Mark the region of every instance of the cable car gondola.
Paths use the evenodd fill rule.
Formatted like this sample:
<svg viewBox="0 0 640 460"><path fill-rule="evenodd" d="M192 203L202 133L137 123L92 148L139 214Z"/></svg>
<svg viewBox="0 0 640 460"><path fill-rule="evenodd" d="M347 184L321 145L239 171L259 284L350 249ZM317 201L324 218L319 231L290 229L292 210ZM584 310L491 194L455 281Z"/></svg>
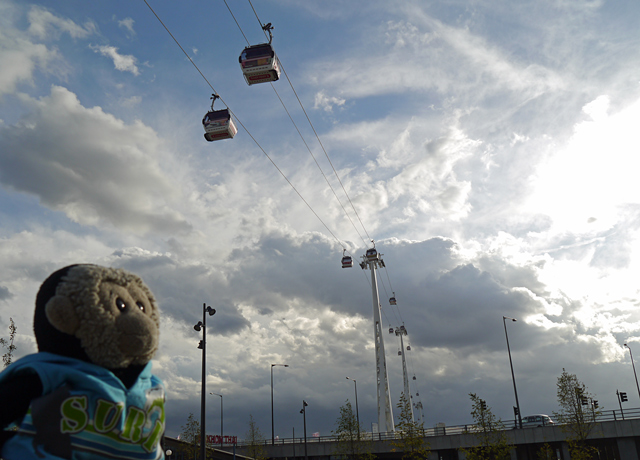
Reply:
<svg viewBox="0 0 640 460"><path fill-rule="evenodd" d="M389 301L390 305L397 305L397 302L395 296L395 292L393 292L393 296L389 298Z"/></svg>
<svg viewBox="0 0 640 460"><path fill-rule="evenodd" d="M238 131L234 123L228 108L220 110L213 110L215 100L220 97L216 94L213 94L211 98L212 100L211 109L203 118L202 122L205 132L204 136L206 140L210 142L218 140L234 138Z"/></svg>
<svg viewBox="0 0 640 460"><path fill-rule="evenodd" d="M373 261L377 259L378 257L377 251L375 248L371 248L366 251L366 257L369 261Z"/></svg>
<svg viewBox="0 0 640 460"><path fill-rule="evenodd" d="M410 348L412 347L408 346L406 347L407 351L410 351L412 349Z"/></svg>
<svg viewBox="0 0 640 460"><path fill-rule="evenodd" d="M392 334L394 333L394 331L393 327L390 327L389 329L389 333Z"/></svg>
<svg viewBox="0 0 640 460"><path fill-rule="evenodd" d="M346 249L343 249L342 266L342 268L349 268L353 267L353 261L351 256L349 256L345 255L345 253Z"/></svg>
<svg viewBox="0 0 640 460"><path fill-rule="evenodd" d="M263 30L268 31L270 38L268 43L260 44L246 47L240 55L239 60L244 77L248 85L251 85L259 83L277 81L280 76L280 68L277 57L271 44L273 36L271 30L274 28L269 23L263 26Z"/></svg>

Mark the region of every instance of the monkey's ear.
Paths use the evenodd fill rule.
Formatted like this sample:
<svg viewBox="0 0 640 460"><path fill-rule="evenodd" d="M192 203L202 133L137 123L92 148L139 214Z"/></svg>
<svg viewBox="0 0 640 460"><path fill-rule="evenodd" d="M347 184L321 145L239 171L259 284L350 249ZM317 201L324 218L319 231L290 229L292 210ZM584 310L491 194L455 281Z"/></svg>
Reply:
<svg viewBox="0 0 640 460"><path fill-rule="evenodd" d="M79 319L76 314L75 309L67 296L54 295L45 305L45 313L50 324L60 331L67 334L74 335L79 326Z"/></svg>

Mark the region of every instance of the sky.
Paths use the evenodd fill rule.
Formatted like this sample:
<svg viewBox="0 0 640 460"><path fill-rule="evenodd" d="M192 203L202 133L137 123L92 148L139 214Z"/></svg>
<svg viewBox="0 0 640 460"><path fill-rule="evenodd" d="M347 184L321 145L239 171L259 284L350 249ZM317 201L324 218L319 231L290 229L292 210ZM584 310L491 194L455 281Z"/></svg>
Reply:
<svg viewBox="0 0 640 460"><path fill-rule="evenodd" d="M354 404L356 381L360 421L368 431L377 417L372 295L368 271L340 268L343 250L358 262L373 240L387 267L378 272L383 329L405 325L412 402L422 402L425 427L470 423L470 392L479 395L502 420L512 420L515 398L504 329L506 325L522 415L557 412L556 381L564 369L579 376L605 411L619 408L615 390L628 392L628 408L639 406L629 348L640 358L640 191L636 179L640 141L640 41L637 3L594 0L341 1L239 0L206 2L154 0L97 2L0 0L0 337L8 337L10 317L17 327L15 359L37 351L32 330L33 303L40 284L52 271L77 262L125 268L141 276L157 297L162 313L160 347L152 366L167 388L167 435L177 437L191 412L199 419L202 355L193 325L202 319L202 303L218 310L207 322L206 388L206 400L207 434L220 434L220 402L222 398L224 434L244 437L251 414L265 438L271 438L271 364L289 364L273 367L274 434L282 438L303 433L302 400L307 400L307 432L330 435L345 401ZM245 46L267 41L259 24L273 23L273 44L285 73L278 82L246 85L237 59ZM214 108L230 107L240 130L234 139L206 143L201 122L214 91L221 96ZM398 337L384 334L393 415L403 387ZM148 6L153 9L181 46L168 33ZM387 303L395 292L397 307Z"/></svg>

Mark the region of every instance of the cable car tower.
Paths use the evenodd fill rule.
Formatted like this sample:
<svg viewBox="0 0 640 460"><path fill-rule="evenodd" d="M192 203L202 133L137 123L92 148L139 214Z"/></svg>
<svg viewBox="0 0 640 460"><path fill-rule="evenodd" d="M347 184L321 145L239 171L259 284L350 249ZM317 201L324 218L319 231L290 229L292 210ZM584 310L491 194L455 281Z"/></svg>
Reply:
<svg viewBox="0 0 640 460"><path fill-rule="evenodd" d="M405 348L403 342L403 336L407 335L407 331L404 325L403 325L395 329L395 334L400 337L401 348L402 366L403 371L404 393L405 397L409 405L411 413L411 420L413 423L414 419L413 408L411 402L412 395L411 395L405 355ZM410 348L408 345L407 347L408 351Z"/></svg>
<svg viewBox="0 0 640 460"><path fill-rule="evenodd" d="M390 393L382 330L380 306L378 291L376 272L375 270L380 267L385 267L384 262L376 250L375 247L367 250L360 265L362 269L370 268L371 274L371 281L372 291L374 326L374 336L376 359L377 383L378 421L378 427L379 431L391 432L395 431L394 423L390 399Z"/></svg>

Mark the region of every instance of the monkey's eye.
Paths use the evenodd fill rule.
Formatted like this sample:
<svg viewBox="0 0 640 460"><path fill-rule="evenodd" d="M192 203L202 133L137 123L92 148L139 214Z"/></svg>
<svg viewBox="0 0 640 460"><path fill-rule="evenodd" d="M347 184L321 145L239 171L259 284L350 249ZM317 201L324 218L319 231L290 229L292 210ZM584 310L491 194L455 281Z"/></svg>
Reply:
<svg viewBox="0 0 640 460"><path fill-rule="evenodd" d="M143 312L145 311L145 307L143 303L139 301L137 302L136 303L136 304L141 311Z"/></svg>
<svg viewBox="0 0 640 460"><path fill-rule="evenodd" d="M124 311L127 307L126 303L120 298L117 298L115 302L117 307L120 311Z"/></svg>

